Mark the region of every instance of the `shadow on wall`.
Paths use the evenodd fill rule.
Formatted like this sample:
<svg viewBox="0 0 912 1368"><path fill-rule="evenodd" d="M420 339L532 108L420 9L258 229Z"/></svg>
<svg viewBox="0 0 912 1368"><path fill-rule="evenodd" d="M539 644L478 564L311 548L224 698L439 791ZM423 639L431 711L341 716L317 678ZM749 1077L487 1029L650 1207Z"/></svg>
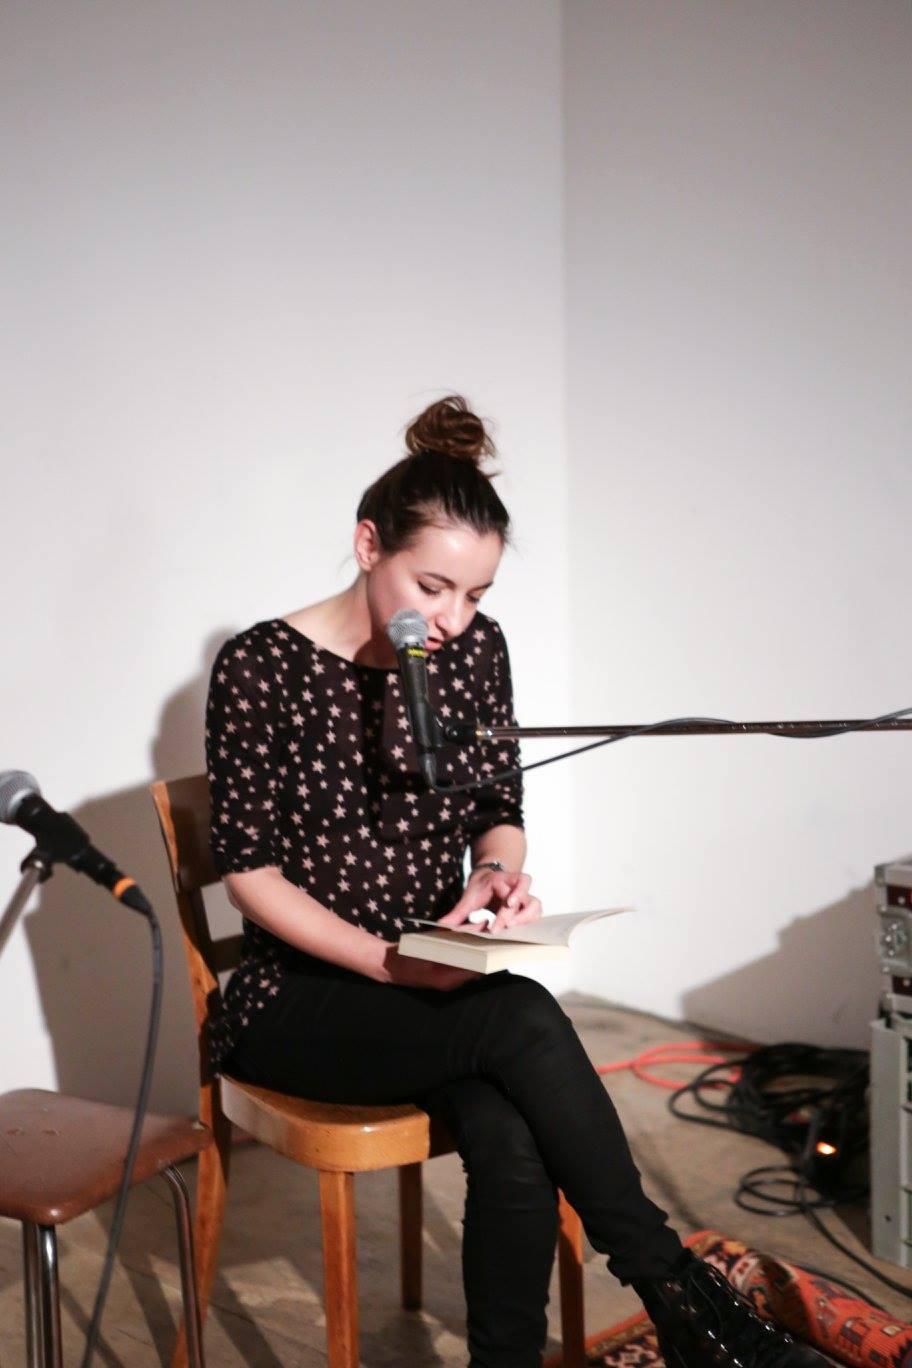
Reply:
<svg viewBox="0 0 912 1368"><path fill-rule="evenodd" d="M780 932L778 949L763 958L691 990L682 997L683 1018L764 1043L792 1040L827 1046L869 1047L869 1022L876 1017L882 984L875 943L875 894L873 882L815 913L797 919Z"/></svg>
<svg viewBox="0 0 912 1368"><path fill-rule="evenodd" d="M152 974L151 936L147 920L116 903L99 886L59 865L25 924L48 1032L53 1044L59 1090L98 1100L132 1106L137 1096L151 1000ZM178 918L162 840L148 788L143 785L90 801L71 811L95 845L137 880L155 909L162 931L164 962L164 999L150 1106L165 1111L195 1112L197 1103L197 1061L194 1024ZM151 778L174 778L204 769L204 708L211 665L221 644L236 628L214 634L205 645L200 673L166 700L151 751Z"/></svg>

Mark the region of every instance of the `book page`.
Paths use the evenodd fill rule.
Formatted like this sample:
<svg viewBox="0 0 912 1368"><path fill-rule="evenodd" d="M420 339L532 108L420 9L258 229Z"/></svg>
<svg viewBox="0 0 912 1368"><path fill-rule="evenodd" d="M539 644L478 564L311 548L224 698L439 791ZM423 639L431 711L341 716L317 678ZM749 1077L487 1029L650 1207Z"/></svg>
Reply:
<svg viewBox="0 0 912 1368"><path fill-rule="evenodd" d="M417 930L421 928L468 937L479 938L490 943L506 941L522 944L555 945L568 945L572 934L580 925L632 910L628 908L615 908L582 913L573 913L542 917L538 921L513 928L508 928L493 934L487 929L464 924L457 927L442 926L431 920L412 918L407 924L408 929Z"/></svg>

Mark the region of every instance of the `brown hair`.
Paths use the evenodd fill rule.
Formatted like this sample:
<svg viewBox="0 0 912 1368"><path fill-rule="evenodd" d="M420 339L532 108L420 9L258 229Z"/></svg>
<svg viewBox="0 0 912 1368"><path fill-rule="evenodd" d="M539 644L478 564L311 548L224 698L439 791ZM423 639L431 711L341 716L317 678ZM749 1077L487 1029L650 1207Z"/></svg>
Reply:
<svg viewBox="0 0 912 1368"><path fill-rule="evenodd" d="M358 520L369 519L375 524L384 553L393 554L409 545L425 525L444 522L464 523L480 535L495 531L505 544L509 538L510 516L494 489L491 476L481 468L483 460L496 454L494 444L481 419L470 411L463 397L451 394L426 408L407 428L405 443L409 454L381 475L362 495L357 511Z"/></svg>

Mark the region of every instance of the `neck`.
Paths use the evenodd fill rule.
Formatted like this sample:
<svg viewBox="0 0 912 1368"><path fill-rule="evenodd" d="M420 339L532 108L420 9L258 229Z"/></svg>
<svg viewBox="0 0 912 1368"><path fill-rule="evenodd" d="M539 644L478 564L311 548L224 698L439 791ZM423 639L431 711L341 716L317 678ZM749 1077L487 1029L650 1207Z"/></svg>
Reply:
<svg viewBox="0 0 912 1368"><path fill-rule="evenodd" d="M352 584L328 603L331 607L328 624L333 631L341 653L359 664L384 668L393 668L396 664L395 653L382 628L374 633L367 597L367 578L360 572Z"/></svg>

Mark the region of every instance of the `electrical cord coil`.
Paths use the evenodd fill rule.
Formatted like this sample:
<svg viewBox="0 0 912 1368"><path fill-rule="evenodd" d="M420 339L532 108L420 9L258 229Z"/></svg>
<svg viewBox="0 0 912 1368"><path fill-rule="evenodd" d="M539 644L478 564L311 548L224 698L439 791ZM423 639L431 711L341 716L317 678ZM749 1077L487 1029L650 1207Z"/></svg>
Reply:
<svg viewBox="0 0 912 1368"><path fill-rule="evenodd" d="M774 1217L804 1215L834 1247L890 1289L912 1299L912 1289L888 1277L835 1237L817 1213L866 1195L868 1182L852 1175L853 1162L868 1153L867 1093L869 1077L868 1055L865 1051L820 1047L788 1042L749 1049L734 1058L714 1060L691 1081L677 1086L668 1101L670 1112L680 1120L747 1133L779 1147L791 1157L790 1165L762 1165L743 1174L733 1195L736 1205L755 1214ZM830 1273L822 1275L861 1296L857 1289ZM707 1115L681 1108L685 1098Z"/></svg>

